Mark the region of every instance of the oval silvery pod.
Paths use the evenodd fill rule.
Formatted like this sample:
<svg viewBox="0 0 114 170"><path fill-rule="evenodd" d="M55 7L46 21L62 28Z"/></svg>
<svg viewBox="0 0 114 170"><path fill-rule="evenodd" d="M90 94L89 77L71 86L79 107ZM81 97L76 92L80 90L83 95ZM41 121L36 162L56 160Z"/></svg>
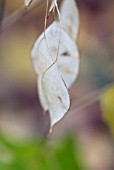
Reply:
<svg viewBox="0 0 114 170"><path fill-rule="evenodd" d="M70 100L67 88L63 79L61 75L61 73L58 66L58 62L54 62L56 58L56 50L55 48L55 53L53 53L53 48L49 41L51 41L53 42L51 35L55 34L57 30L60 31L60 28L56 22L54 22L50 27L49 26L45 32L46 36L46 40L42 37L44 37L44 33L42 34L36 42L33 48L32 53L32 59L35 70L38 76L38 84L39 98L42 106L45 111L49 111L51 120L51 126L52 126L63 117L68 110L70 106ZM47 43L50 48L49 50L47 46L47 45ZM58 33L57 36L58 38ZM56 43L55 46L56 48Z"/></svg>
<svg viewBox="0 0 114 170"><path fill-rule="evenodd" d="M50 115L51 123L51 127L63 117L68 110L70 106L70 99L67 88L70 88L76 79L79 71L79 56L76 44L75 44L74 40L76 36L76 32L72 34L75 36L73 39L70 35L67 30L64 29L65 26L63 22L63 25L61 19L60 23L56 21L53 22L39 37L36 41L33 47L32 52L32 60L35 71L37 75L38 87L38 91L40 102L42 106L42 107L45 111L49 111ZM68 0L64 0L63 5L63 9L61 7L61 11L62 10L65 9L64 6ZM75 24L72 22L71 20L72 24ZM70 25L71 27L71 23L69 23ZM72 31L74 30L73 28Z"/></svg>

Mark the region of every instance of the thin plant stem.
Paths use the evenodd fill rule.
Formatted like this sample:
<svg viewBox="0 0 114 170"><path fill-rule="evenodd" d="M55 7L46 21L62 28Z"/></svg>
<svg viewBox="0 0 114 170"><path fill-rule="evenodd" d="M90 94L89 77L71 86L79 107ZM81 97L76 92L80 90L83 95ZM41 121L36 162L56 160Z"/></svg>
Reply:
<svg viewBox="0 0 114 170"><path fill-rule="evenodd" d="M113 85L114 85L114 82L113 82L109 84L104 86L105 87L103 87L92 92L88 94L83 97L81 97L78 101L77 99L74 103L73 101L72 107L72 111L70 112L74 113L77 112L86 108L94 103L99 100L103 92L105 91Z"/></svg>
<svg viewBox="0 0 114 170"><path fill-rule="evenodd" d="M5 18L2 24L2 26L0 30L0 32L1 32L8 28L18 21L23 17L25 16L32 11L37 8L41 7L46 1L47 0L41 0L35 3L35 4L30 6L29 8L22 7L16 11L12 13L12 14Z"/></svg>

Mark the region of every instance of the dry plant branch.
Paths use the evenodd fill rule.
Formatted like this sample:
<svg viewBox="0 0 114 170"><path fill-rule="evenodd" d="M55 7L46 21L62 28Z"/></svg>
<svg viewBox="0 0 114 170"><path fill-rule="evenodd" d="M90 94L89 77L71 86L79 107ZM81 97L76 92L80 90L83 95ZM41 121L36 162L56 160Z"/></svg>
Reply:
<svg viewBox="0 0 114 170"><path fill-rule="evenodd" d="M14 12L9 16L5 19L4 19L0 32L3 31L12 25L23 17L27 15L29 13L35 9L39 7L41 7L41 5L42 5L47 1L45 0L41 0L37 2L33 5L32 5L28 8L23 7Z"/></svg>
<svg viewBox="0 0 114 170"><path fill-rule="evenodd" d="M82 97L78 100L72 104L72 112L71 110L72 114L77 112L85 108L86 108L92 104L99 100L103 92L105 91L113 85L114 85L114 82L113 82L109 84L104 86L105 87L103 87L92 92L88 94L83 97Z"/></svg>

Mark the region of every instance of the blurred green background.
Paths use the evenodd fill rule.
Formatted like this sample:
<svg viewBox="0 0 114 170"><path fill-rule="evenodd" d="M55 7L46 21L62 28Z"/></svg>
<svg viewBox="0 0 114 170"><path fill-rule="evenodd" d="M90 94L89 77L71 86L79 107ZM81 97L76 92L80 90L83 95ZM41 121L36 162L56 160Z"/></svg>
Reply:
<svg viewBox="0 0 114 170"><path fill-rule="evenodd" d="M30 55L33 44L40 33L43 32L45 11L45 1L41 6L36 8L20 18L17 22L8 26L0 32L0 170L50 170L54 169L61 170L110 170L114 170L114 132L114 86L112 85L103 91L101 89L114 82L114 0L76 0L79 9L80 19L80 31L78 40L78 44L80 55L80 61L81 63L79 76L77 80L70 90L72 104L69 112L54 128L52 134L47 138L49 127L49 118L48 114L44 114L38 100L36 82L36 78L31 61L31 57ZM17 0L7 1L1 0L5 2L5 9L1 2L0 5L0 19L3 25L6 18L12 15L16 16L15 11L24 11L23 0ZM27 10L28 10L35 4L37 0L35 0ZM49 18L48 24L52 21ZM6 23L10 21L9 19Z"/></svg>

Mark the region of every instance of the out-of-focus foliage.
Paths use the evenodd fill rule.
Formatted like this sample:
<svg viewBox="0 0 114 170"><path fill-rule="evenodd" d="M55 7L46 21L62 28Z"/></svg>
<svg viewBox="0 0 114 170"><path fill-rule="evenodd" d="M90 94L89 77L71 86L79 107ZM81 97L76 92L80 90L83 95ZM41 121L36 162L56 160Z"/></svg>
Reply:
<svg viewBox="0 0 114 170"><path fill-rule="evenodd" d="M101 106L103 111L103 115L104 119L108 124L112 132L114 133L114 85L112 86L106 90L103 94L101 98Z"/></svg>
<svg viewBox="0 0 114 170"><path fill-rule="evenodd" d="M34 170L54 170L52 169L59 170L70 170L68 169L75 170L85 170L82 163L81 164L80 154L79 150L78 145L75 140L71 137L64 138L64 139L58 142L54 143L50 145L48 142L44 141L37 141L25 143L21 144L12 142L9 140L1 136L0 139L0 169L3 170Z"/></svg>

